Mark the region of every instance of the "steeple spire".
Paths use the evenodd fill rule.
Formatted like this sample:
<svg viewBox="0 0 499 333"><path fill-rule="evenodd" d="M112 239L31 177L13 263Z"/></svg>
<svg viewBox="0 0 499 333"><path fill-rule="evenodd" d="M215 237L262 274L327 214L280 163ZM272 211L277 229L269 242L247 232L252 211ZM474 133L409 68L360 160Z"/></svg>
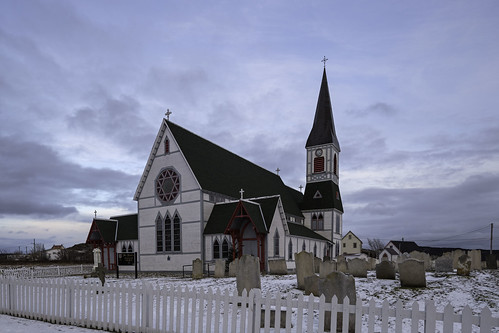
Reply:
<svg viewBox="0 0 499 333"><path fill-rule="evenodd" d="M340 149L339 142L336 135L331 103L326 73L326 69L324 68L322 80L315 115L313 126L306 143L306 148L319 145L328 144L332 144L337 150L339 153Z"/></svg>

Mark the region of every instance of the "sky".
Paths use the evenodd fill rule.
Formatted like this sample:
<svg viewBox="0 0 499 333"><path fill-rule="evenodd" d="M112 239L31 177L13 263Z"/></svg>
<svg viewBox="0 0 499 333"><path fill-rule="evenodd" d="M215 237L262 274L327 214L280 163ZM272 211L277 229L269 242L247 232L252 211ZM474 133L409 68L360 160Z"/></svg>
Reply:
<svg viewBox="0 0 499 333"><path fill-rule="evenodd" d="M499 249L499 42L499 4L496 0L419 2L381 1L139 1L38 1L8 0L0 2L0 251L29 250L35 242L49 248L54 244L70 245L85 242L95 210L100 218L137 212L133 196L166 110L172 110L171 121L269 170L279 168L282 179L290 188L305 185L305 143L311 129L323 70L322 58L327 57L326 67L337 135L342 149L339 160L340 188L344 207L343 234L351 230L365 242L370 238L416 241L420 245L490 249L491 223L494 223L494 249Z"/></svg>

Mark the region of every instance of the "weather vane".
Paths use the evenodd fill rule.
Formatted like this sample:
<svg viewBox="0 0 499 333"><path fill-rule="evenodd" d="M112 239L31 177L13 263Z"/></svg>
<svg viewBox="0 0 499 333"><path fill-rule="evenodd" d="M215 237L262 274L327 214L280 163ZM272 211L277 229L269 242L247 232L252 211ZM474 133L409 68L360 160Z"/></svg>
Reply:
<svg viewBox="0 0 499 333"><path fill-rule="evenodd" d="M172 113L168 108L167 111L165 114L167 118L168 121L169 119L169 117Z"/></svg>
<svg viewBox="0 0 499 333"><path fill-rule="evenodd" d="M324 69L326 66L326 62L329 60L324 56L322 60L320 61L324 63Z"/></svg>

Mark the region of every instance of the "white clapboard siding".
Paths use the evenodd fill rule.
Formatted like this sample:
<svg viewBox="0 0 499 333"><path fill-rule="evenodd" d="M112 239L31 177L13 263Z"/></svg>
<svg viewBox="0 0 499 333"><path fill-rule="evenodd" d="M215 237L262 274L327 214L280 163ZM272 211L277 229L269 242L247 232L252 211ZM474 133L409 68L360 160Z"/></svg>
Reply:
<svg viewBox="0 0 499 333"><path fill-rule="evenodd" d="M205 291L190 288L169 288L147 283L137 284L114 282L102 286L98 280L34 279L0 278L0 313L27 318L112 331L157 333L168 332L283 332L324 332L324 318L329 317L333 331L337 326L337 313L343 318L340 332L349 332L349 314L355 314L355 331L378 332L398 331L411 332L452 332L457 328L461 332L490 332L499 330L499 318L493 316L489 308L485 307L479 315L474 315L468 305L457 314L449 303L440 313L432 301L426 301L424 305L416 302L405 308L400 300L392 307L386 300L380 305L373 300L364 305L359 297L354 304L346 297L340 304L335 296L328 302L323 296L319 297L299 295L296 300L291 293L283 296L279 293L265 298L257 288L241 295L210 288ZM279 329L282 320L286 327Z"/></svg>

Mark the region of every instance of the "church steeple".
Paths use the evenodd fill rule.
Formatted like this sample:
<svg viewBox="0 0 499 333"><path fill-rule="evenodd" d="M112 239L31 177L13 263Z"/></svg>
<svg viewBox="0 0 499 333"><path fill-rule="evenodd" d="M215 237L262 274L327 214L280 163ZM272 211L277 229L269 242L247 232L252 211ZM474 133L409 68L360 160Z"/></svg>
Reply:
<svg viewBox="0 0 499 333"><path fill-rule="evenodd" d="M315 115L313 126L306 143L306 148L327 144L332 144L338 153L340 150L340 146L336 135L332 110L332 108L327 79L325 67L324 69Z"/></svg>

